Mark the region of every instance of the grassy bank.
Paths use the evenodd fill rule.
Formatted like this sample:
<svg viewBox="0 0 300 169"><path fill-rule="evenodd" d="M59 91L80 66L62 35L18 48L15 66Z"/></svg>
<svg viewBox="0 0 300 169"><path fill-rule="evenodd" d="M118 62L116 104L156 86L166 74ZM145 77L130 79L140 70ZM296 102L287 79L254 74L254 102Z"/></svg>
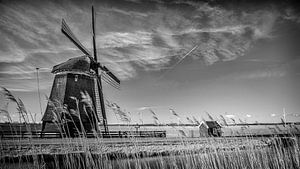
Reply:
<svg viewBox="0 0 300 169"><path fill-rule="evenodd" d="M1 168L98 168L188 168L236 168L263 169L272 168L285 169L299 168L299 140L296 138L275 138L222 138L216 139L212 138L200 139L195 139L181 138L169 140L167 139L158 141L153 140L141 140L134 138L123 140L113 140L111 141L99 139L90 140L85 138L73 139L64 139L62 144L52 144L51 141L39 145L38 141L32 142L30 140L24 141L1 141Z"/></svg>

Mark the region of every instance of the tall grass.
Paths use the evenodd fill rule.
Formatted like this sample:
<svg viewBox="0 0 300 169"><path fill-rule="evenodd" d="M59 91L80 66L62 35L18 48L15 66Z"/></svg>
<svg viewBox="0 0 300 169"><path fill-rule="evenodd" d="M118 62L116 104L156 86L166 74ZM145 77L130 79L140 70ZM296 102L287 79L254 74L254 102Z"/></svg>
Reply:
<svg viewBox="0 0 300 169"><path fill-rule="evenodd" d="M84 127L82 123L76 127L77 133L84 133L77 138L70 138L65 135L67 128L62 127L66 120L70 120L74 123L74 119L65 119L60 113L68 113L79 114L78 109L70 111L63 105L56 101L49 100L49 104L54 106L53 113L55 114L53 122L61 129L60 131L63 138L59 139L28 139L1 140L0 147L1 151L0 168L6 169L11 168L43 168L48 168L87 169L91 168L100 169L114 169L153 168L158 169L162 168L179 169L197 169L199 168L208 169L287 169L300 168L299 155L299 139L294 135L285 138L275 137L270 138L242 137L238 138L234 137L208 138L189 138L184 126L173 127L181 134L180 138L149 138L143 139L134 137L123 139L106 139L102 138L98 135L92 139L85 138ZM29 116L22 101L11 94L8 90L4 90L8 99L16 104L19 112L26 125L29 121ZM115 103L108 102L108 107L112 108L119 120L128 124L131 122L130 113L123 110ZM92 107L89 97L82 93L84 99L73 98L76 102L78 107L79 102L85 102L86 106L84 110L87 111ZM174 109L170 109L171 115L177 118L180 125L182 118ZM159 125L161 123L156 113L151 110L153 120ZM196 117L191 118L187 117L188 121L196 125L200 124ZM242 128L239 134L251 133L247 126ZM225 126L229 124L222 115L220 120ZM278 125L271 129L275 132L282 132ZM208 119L213 120L215 119L207 112ZM296 126L284 126L293 128Z"/></svg>
<svg viewBox="0 0 300 169"><path fill-rule="evenodd" d="M228 168L271 169L275 168L282 169L286 169L299 168L299 150L298 145L293 145L285 147L281 140L276 138L276 144L265 147L248 138L248 140L243 140L243 145L238 145L241 140L221 140L207 139L204 145L200 146L201 142L197 144L192 144L187 140L183 139L179 144L167 146L167 149L162 145L144 145L147 143L140 144L137 140L130 145L125 144L120 149L110 153L100 152L105 151L101 142L97 142L96 147L100 151L95 151L93 145L88 142L77 143L81 146L85 146L76 151L69 146L65 145L60 147L65 153L33 154L25 156L14 163L9 163L9 160L1 161L1 168L30 168L113 168L198 168L217 169ZM75 147L77 145L71 145Z"/></svg>

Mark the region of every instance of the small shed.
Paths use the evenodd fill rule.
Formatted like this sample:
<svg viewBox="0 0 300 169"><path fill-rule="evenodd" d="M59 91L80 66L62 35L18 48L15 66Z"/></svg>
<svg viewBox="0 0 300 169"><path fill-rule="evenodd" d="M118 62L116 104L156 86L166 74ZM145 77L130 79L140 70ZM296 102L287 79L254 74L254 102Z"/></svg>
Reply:
<svg viewBox="0 0 300 169"><path fill-rule="evenodd" d="M220 137L222 132L221 129L221 125L216 121L202 121L199 126L199 129L200 137L209 137L211 136L216 137Z"/></svg>

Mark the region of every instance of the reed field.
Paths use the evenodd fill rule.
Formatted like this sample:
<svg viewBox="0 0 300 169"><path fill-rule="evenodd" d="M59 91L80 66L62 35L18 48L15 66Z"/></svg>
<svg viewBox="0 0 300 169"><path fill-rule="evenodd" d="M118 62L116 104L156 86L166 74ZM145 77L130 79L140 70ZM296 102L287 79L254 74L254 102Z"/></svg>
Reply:
<svg viewBox="0 0 300 169"><path fill-rule="evenodd" d="M47 139L41 140L37 139L31 140L1 140L1 168L100 168L210 168L260 168L264 169L269 168L271 169L276 168L280 169L285 168L289 169L294 168L299 168L299 141L297 137L293 137L279 138L275 137L269 138L254 138L235 137L231 138L153 138L149 139L129 138L124 139L82 138L71 139L67 138L57 139Z"/></svg>
<svg viewBox="0 0 300 169"><path fill-rule="evenodd" d="M241 127L240 130L232 130L224 124L224 128L228 129L235 133L232 137L203 137L189 138L183 127L173 128L180 133L180 137L150 138L140 138L136 137L118 138L104 138L100 135L95 134L95 138L87 138L84 133L75 138L66 137L63 130L60 131L62 138L43 139L28 136L25 138L1 138L0 149L1 149L0 168L5 169L17 168L21 169L42 168L58 168L75 169L79 168L128 169L142 168L157 169L161 168L178 169L184 168L187 169L201 168L206 169L295 169L300 168L298 127L294 125L275 126L269 130L274 134L270 137L255 137L250 127ZM25 125L29 125L29 120L32 116L26 110L22 101L11 94L8 90L4 89L4 93L8 100L15 103ZM130 116L120 110L116 110L116 114L125 122L130 122ZM159 123L159 120L153 111L153 120ZM6 114L9 120L9 114L5 109L0 112ZM61 124L59 118L55 123L59 127ZM200 123L196 120L190 120L194 123ZM278 136L284 131L284 136ZM244 133L252 133L250 136ZM32 130L29 126L27 130ZM179 116L176 113L172 115Z"/></svg>

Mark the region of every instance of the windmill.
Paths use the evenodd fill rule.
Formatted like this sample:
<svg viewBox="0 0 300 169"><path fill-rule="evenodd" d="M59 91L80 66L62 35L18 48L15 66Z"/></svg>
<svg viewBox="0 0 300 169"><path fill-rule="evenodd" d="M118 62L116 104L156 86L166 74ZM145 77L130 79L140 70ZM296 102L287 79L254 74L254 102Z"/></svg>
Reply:
<svg viewBox="0 0 300 169"><path fill-rule="evenodd" d="M103 95L101 79L114 87L119 89L120 81L109 69L98 62L96 45L95 24L95 14L93 6L92 8L92 28L93 50L93 58L90 52L86 49L74 35L64 19L62 19L62 25L61 29L62 33L78 47L85 55L83 56L72 58L64 62L53 67L52 72L55 76L50 96L46 110L42 119L42 126L41 137L42 137L46 124L56 121L63 118L67 118L70 120L75 121L75 127L90 131L93 129L97 131L99 130L99 124L104 127L105 133L108 133L107 120ZM84 95L85 99L88 95L91 102L92 102L91 106L87 106L80 102L80 100ZM68 126L69 129L72 126Z"/></svg>

